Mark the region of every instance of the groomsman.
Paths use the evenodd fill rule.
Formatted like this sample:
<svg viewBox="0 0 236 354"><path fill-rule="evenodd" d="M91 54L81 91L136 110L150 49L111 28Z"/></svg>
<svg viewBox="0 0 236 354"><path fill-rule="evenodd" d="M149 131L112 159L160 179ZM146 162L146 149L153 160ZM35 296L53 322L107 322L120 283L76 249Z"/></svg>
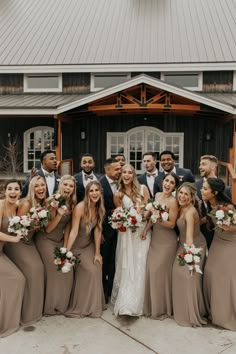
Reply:
<svg viewBox="0 0 236 354"><path fill-rule="evenodd" d="M160 189L157 183L155 183L156 178L158 177L159 173L156 167L157 162L157 158L155 153L153 152L145 152L143 155L143 164L145 168L146 172L138 177L138 180L140 184L145 184L148 188L151 197L154 198L155 195Z"/></svg>
<svg viewBox="0 0 236 354"><path fill-rule="evenodd" d="M120 162L121 167L123 167L126 163L126 159L124 155L124 154L119 153L115 155L114 158L118 161Z"/></svg>
<svg viewBox="0 0 236 354"><path fill-rule="evenodd" d="M113 158L110 158L105 161L104 167L105 171L105 175L101 177L100 182L102 186L103 190L104 202L106 211L104 220L103 225L103 231L104 241L101 247L101 251L103 259L103 284L106 303L108 303L108 299L111 295L115 270L115 258L117 239L117 231L112 228L109 223L109 218L115 208L113 200L113 194L117 191L118 185L117 183L120 176L121 170L120 162Z"/></svg>
<svg viewBox="0 0 236 354"><path fill-rule="evenodd" d="M80 165L82 171L77 174L75 174L76 185L76 189L77 203L83 200L85 192L85 189L88 183L93 180L99 180L101 177L101 175L97 174L94 173L95 164L94 159L92 155L88 153L86 153L81 156Z"/></svg>
<svg viewBox="0 0 236 354"><path fill-rule="evenodd" d="M155 190L158 187L162 192L162 181L164 176L168 173L173 172L179 177L180 183L181 184L184 182L189 182L194 183L195 179L190 169L180 168L176 166L175 165L175 156L173 152L168 150L166 150L160 153L160 164L163 170L162 173L160 170L159 173L158 178L156 178L155 183Z"/></svg>
<svg viewBox="0 0 236 354"><path fill-rule="evenodd" d="M41 163L41 167L38 171L36 168L32 168L30 177L28 176L23 186L22 193L22 198L26 197L28 193L28 189L30 181L33 177L37 175L41 176L45 179L47 188L46 197L50 196L57 191L60 178L60 177L57 172L57 163L56 156L53 150L46 150L41 154L40 159Z"/></svg>

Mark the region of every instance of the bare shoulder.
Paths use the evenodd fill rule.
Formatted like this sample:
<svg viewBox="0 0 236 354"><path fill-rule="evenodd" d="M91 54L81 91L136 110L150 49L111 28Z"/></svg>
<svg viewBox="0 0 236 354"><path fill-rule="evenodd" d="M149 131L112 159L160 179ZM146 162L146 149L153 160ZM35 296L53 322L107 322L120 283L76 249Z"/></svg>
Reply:
<svg viewBox="0 0 236 354"><path fill-rule="evenodd" d="M169 206L172 207L178 207L178 203L176 198L173 196L171 196L169 200Z"/></svg>

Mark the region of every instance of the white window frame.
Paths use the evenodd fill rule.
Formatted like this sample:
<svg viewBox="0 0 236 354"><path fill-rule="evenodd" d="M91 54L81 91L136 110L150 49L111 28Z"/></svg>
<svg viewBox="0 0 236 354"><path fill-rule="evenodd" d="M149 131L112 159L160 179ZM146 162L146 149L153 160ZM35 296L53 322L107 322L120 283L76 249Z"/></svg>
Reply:
<svg viewBox="0 0 236 354"><path fill-rule="evenodd" d="M62 84L62 74L60 73L47 73L43 74L24 74L24 92L62 92L63 89ZM33 77L31 76L38 77L53 77L57 76L58 78L58 87L56 88L29 88L28 85L28 77Z"/></svg>
<svg viewBox="0 0 236 354"><path fill-rule="evenodd" d="M126 77L128 81L131 77L131 73L128 73L120 72L118 73L91 73L91 79L90 86L91 92L95 92L104 89L104 87L99 87L101 88L95 87L95 77L98 76L112 76L110 77L119 76L126 76ZM116 85L115 83L114 86Z"/></svg>
<svg viewBox="0 0 236 354"><path fill-rule="evenodd" d="M28 137L32 132L40 130L42 131L42 135L45 130L52 132L54 132L54 128L47 126L37 126L32 128L31 128L25 131L24 134L24 163L23 170L24 168L24 173L29 173L30 171L28 168L28 148L27 150ZM44 150L44 148L41 148L41 152L45 151ZM55 142L55 136L54 138L54 144ZM42 141L42 147L44 146Z"/></svg>
<svg viewBox="0 0 236 354"><path fill-rule="evenodd" d="M161 72L161 80L164 81L165 81L165 76L168 75L180 75L184 76L186 73L186 75L191 74L197 74L198 76L198 86L196 87L183 87L185 88L192 91L202 91L203 89L203 73L201 72ZM167 83L170 84L171 86L171 83Z"/></svg>
<svg viewBox="0 0 236 354"><path fill-rule="evenodd" d="M107 158L111 157L111 150L110 152L111 141L112 137L122 137L124 142L124 153L121 154L124 154L126 158L127 156L127 141L126 136L127 138L127 133L117 132L107 132L107 145L106 154ZM118 152L117 153L118 155Z"/></svg>

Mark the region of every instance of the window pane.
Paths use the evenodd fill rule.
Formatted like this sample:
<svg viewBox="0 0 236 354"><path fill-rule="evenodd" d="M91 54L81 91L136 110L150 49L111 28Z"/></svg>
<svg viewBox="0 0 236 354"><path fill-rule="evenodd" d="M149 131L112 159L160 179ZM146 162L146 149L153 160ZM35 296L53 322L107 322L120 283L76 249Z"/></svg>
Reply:
<svg viewBox="0 0 236 354"><path fill-rule="evenodd" d="M198 87L198 74L165 74L164 76L164 80L168 83L173 84L184 87Z"/></svg>
<svg viewBox="0 0 236 354"><path fill-rule="evenodd" d="M97 88L104 88L116 85L124 82L128 80L128 79L127 75L94 75L94 87Z"/></svg>
<svg viewBox="0 0 236 354"><path fill-rule="evenodd" d="M59 88L59 76L55 75L56 76L37 76L29 75L31 76L27 76L27 87L30 89L41 89L48 88L52 89L55 88Z"/></svg>

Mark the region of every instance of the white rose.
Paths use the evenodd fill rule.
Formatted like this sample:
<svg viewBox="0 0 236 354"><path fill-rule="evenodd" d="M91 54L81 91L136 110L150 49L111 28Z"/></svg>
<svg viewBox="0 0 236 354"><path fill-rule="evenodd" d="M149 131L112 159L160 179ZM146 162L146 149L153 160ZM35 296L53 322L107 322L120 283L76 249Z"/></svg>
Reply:
<svg viewBox="0 0 236 354"><path fill-rule="evenodd" d="M164 212L164 214L163 212L161 216L163 221L167 221L169 217L169 214L166 212Z"/></svg>
<svg viewBox="0 0 236 354"><path fill-rule="evenodd" d="M55 197L56 201L57 200L62 196L60 194L56 194Z"/></svg>
<svg viewBox="0 0 236 354"><path fill-rule="evenodd" d="M15 224L19 223L20 219L20 217L19 216L15 216L10 219L10 224L11 226Z"/></svg>
<svg viewBox="0 0 236 354"><path fill-rule="evenodd" d="M67 259L68 258L71 258L73 255L74 254L70 251L69 250L66 254Z"/></svg>
<svg viewBox="0 0 236 354"><path fill-rule="evenodd" d="M24 227L30 226L30 221L27 216L22 216L20 221L21 225L26 226Z"/></svg>
<svg viewBox="0 0 236 354"><path fill-rule="evenodd" d="M67 251L68 250L64 247L61 247L60 250L61 254L65 254Z"/></svg>
<svg viewBox="0 0 236 354"><path fill-rule="evenodd" d="M225 214L223 210L217 210L216 213L216 218L219 219L220 219L224 218Z"/></svg>
<svg viewBox="0 0 236 354"><path fill-rule="evenodd" d="M187 254L184 256L184 260L188 263L191 263L193 261L193 257L192 254Z"/></svg>
<svg viewBox="0 0 236 354"><path fill-rule="evenodd" d="M151 210L152 208L152 203L148 203L145 208L147 211Z"/></svg>
<svg viewBox="0 0 236 354"><path fill-rule="evenodd" d="M38 214L39 218L41 219L42 218L46 218L47 216L47 211L43 209L44 210L41 210Z"/></svg>
<svg viewBox="0 0 236 354"><path fill-rule="evenodd" d="M203 274L201 270L199 265L195 265L195 269L197 273Z"/></svg>
<svg viewBox="0 0 236 354"><path fill-rule="evenodd" d="M193 259L195 263L199 263L200 261L200 257L196 255L195 256L194 254Z"/></svg>
<svg viewBox="0 0 236 354"><path fill-rule="evenodd" d="M62 273L66 273L70 271L71 270L71 266L70 268L67 264L65 265L61 268Z"/></svg>

